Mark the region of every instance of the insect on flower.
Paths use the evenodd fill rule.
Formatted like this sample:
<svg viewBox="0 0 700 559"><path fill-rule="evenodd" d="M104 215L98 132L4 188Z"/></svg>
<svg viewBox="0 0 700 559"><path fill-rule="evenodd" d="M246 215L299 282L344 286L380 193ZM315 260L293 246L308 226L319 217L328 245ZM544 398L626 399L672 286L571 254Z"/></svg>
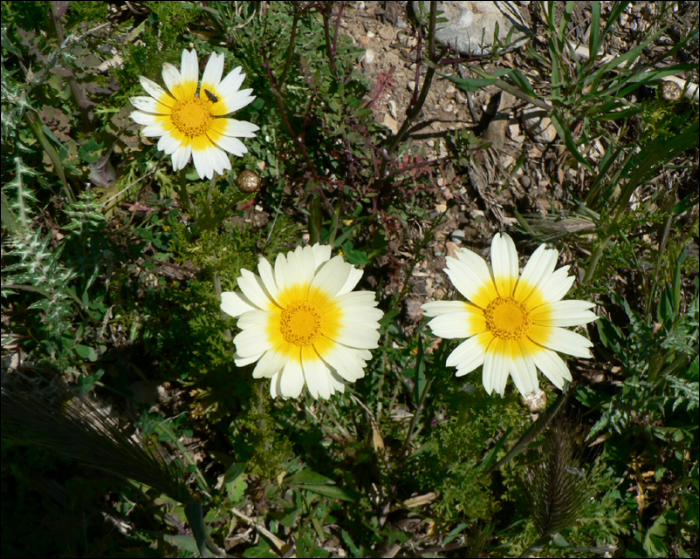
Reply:
<svg viewBox="0 0 700 559"><path fill-rule="evenodd" d="M234 69L222 79L224 68L224 54L212 53L200 81L198 60L196 51L183 50L180 70L168 62L164 64L162 75L167 91L156 83L142 76L139 80L149 96L131 97L131 102L138 110L131 113L131 119L144 126L141 134L146 137L159 137L157 148L171 156L174 171L180 171L193 159L195 167L200 177L210 179L217 173L221 175L232 167L226 152L241 157L248 152L247 148L239 138L254 138L259 127L252 123L225 117L250 104L255 98L251 89L241 89L245 77L240 66ZM198 91L205 92L200 97Z"/></svg>

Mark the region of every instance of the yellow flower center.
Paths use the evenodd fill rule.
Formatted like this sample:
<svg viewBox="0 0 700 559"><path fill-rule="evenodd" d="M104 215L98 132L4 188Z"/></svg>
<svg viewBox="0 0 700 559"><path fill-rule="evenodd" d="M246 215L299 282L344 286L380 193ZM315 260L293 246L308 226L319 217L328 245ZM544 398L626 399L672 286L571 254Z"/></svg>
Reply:
<svg viewBox="0 0 700 559"><path fill-rule="evenodd" d="M290 303L281 313L280 330L283 337L286 341L300 347L311 345L318 337L321 331L323 322L323 316L316 305L306 300Z"/></svg>
<svg viewBox="0 0 700 559"><path fill-rule="evenodd" d="M492 333L495 337L506 340L519 340L524 338L527 334L532 323L527 306L511 297L506 298L496 298L490 303L484 312L486 326Z"/></svg>
<svg viewBox="0 0 700 559"><path fill-rule="evenodd" d="M171 118L174 125L179 131L189 137L195 137L203 135L208 131L211 125L212 119L210 108L211 103L201 98L195 97L178 101L173 108L171 114Z"/></svg>

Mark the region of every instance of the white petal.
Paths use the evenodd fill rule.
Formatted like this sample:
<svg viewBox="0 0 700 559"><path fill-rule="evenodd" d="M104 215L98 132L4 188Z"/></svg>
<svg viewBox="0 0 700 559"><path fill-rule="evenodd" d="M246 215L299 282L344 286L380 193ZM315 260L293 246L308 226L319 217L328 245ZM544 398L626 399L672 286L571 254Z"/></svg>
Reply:
<svg viewBox="0 0 700 559"><path fill-rule="evenodd" d="M488 271L488 267L483 267L478 265L474 267L467 264L462 260L447 257L447 267L446 271L451 281L455 287L466 299L483 308L485 308L497 294L493 285L493 281Z"/></svg>
<svg viewBox="0 0 700 559"><path fill-rule="evenodd" d="M450 339L471 337L484 331L483 320L474 322L472 313L467 312L463 306L459 312L454 312L443 314L432 319L428 324L434 335L445 338ZM482 327L479 329L480 323Z"/></svg>
<svg viewBox="0 0 700 559"><path fill-rule="evenodd" d="M163 126L159 121L158 123L151 124L144 127L141 131L142 136L147 137L159 137L165 135L167 132Z"/></svg>
<svg viewBox="0 0 700 559"><path fill-rule="evenodd" d="M278 393L284 398L298 398L304 386L304 377L301 365L296 359L288 360L281 373L278 386Z"/></svg>
<svg viewBox="0 0 700 559"><path fill-rule="evenodd" d="M491 345L485 354L484 359L482 373L482 382L487 393L490 394L495 390L502 395L500 391L501 385L505 386L505 382L500 382L504 376L507 379L508 372L506 368L506 364L502 354L498 349L501 340L494 339Z"/></svg>
<svg viewBox="0 0 700 559"><path fill-rule="evenodd" d="M220 101L222 101L226 104L225 115L236 111L252 103L256 99L256 95L252 95L253 89L244 89L232 96L227 95L223 92ZM220 85L220 92L222 90Z"/></svg>
<svg viewBox="0 0 700 559"><path fill-rule="evenodd" d="M421 306L423 312L426 317L435 317L444 314L449 313L462 312L464 309L464 303L460 301L434 301L426 303Z"/></svg>
<svg viewBox="0 0 700 559"><path fill-rule="evenodd" d="M140 76L139 78L142 86L155 100L171 108L175 105L176 101L157 83L147 78Z"/></svg>
<svg viewBox="0 0 700 559"><path fill-rule="evenodd" d="M270 349L259 360L253 372L253 378L270 378L281 371L288 359L288 357L283 354Z"/></svg>
<svg viewBox="0 0 700 559"><path fill-rule="evenodd" d="M221 78L223 74L224 64L224 55L222 54L212 53L206 65L202 78L201 89L217 89L221 81Z"/></svg>
<svg viewBox="0 0 700 559"><path fill-rule="evenodd" d="M233 340L236 346L236 350L237 354L244 358L254 355L259 355L273 348L263 327L249 327L240 332Z"/></svg>
<svg viewBox="0 0 700 559"><path fill-rule="evenodd" d="M248 299L234 292L223 292L221 295L221 300L220 309L224 312L233 317L237 317L247 312L255 310L255 308Z"/></svg>
<svg viewBox="0 0 700 559"><path fill-rule="evenodd" d="M182 146L182 142L173 137L170 132L165 132L158 142L157 147L159 151L164 151L168 156L174 153Z"/></svg>
<svg viewBox="0 0 700 559"><path fill-rule="evenodd" d="M281 378L281 371L271 376L270 389L270 394L273 399L277 398L280 395L279 390L279 385Z"/></svg>
<svg viewBox="0 0 700 559"><path fill-rule="evenodd" d="M317 270L310 287L311 292L319 290L328 295L329 297L334 298L346 282L351 270L351 266L343 260L342 256L336 256L327 262Z"/></svg>
<svg viewBox="0 0 700 559"><path fill-rule="evenodd" d="M136 97L131 97L130 101L133 106L141 111L148 113L155 114L161 114L159 110L159 102L152 98L143 96Z"/></svg>
<svg viewBox="0 0 700 559"><path fill-rule="evenodd" d="M511 364L510 369L510 373L516 387L523 396L527 396L538 389L537 371L533 358L529 355L524 354L519 348L517 342L511 342L511 346L514 350L514 355L516 351L520 354L510 358Z"/></svg>
<svg viewBox="0 0 700 559"><path fill-rule="evenodd" d="M237 281L238 285L247 298L256 306L263 310L268 310L270 306L271 302L265 291L264 285L260 277L245 269L241 269L241 275Z"/></svg>
<svg viewBox="0 0 700 559"><path fill-rule="evenodd" d="M342 306L341 308L344 317L348 317L350 319L355 318L355 321L368 326L370 322L377 325L384 315L383 311L374 307L358 306Z"/></svg>
<svg viewBox="0 0 700 559"><path fill-rule="evenodd" d="M129 117L133 120L138 124L144 125L148 125L159 124L159 120L157 115L149 113L145 113L140 111L132 111Z"/></svg>
<svg viewBox="0 0 700 559"><path fill-rule="evenodd" d="M225 151L217 147L214 147L207 151L211 157L213 161L214 169L219 175L223 175L225 171L231 169L231 164L229 159Z"/></svg>
<svg viewBox="0 0 700 559"><path fill-rule="evenodd" d="M174 97L178 100L178 88L182 85L183 81L182 75L181 75L179 70L173 65L169 63L164 63L162 72L162 76L167 88ZM183 51L183 57L185 51Z"/></svg>
<svg viewBox="0 0 700 559"><path fill-rule="evenodd" d="M317 243L311 247L312 252L314 256L315 265L315 269L317 269L324 263L328 261L331 257L331 249L330 245L321 245Z"/></svg>
<svg viewBox="0 0 700 559"><path fill-rule="evenodd" d="M347 347L341 344L334 344L333 348L326 353L322 358L334 369L335 369L342 378L349 382L354 382L365 375L364 369L366 364L358 351Z"/></svg>
<svg viewBox="0 0 700 559"><path fill-rule="evenodd" d="M269 262L265 259L261 258L258 263L258 269L263 286L271 300L277 301L278 295L278 289L275 281L274 272Z"/></svg>
<svg viewBox="0 0 700 559"><path fill-rule="evenodd" d="M331 394L329 379L330 375L330 371L325 363L319 358L308 357L305 354L302 359L302 367L307 387L312 397L316 398L320 397L327 400ZM304 351L302 353L304 354L309 353Z"/></svg>
<svg viewBox="0 0 700 559"><path fill-rule="evenodd" d="M532 355L536 365L549 380L559 389L563 390L565 381L572 381L571 374L566 364L559 355L553 351L542 348L543 350Z"/></svg>
<svg viewBox="0 0 700 559"><path fill-rule="evenodd" d="M479 284L487 282L492 280L491 271L486 261L479 255L469 249L463 248L457 252L457 260L465 264L468 268L472 270L476 278L475 283Z"/></svg>
<svg viewBox="0 0 700 559"><path fill-rule="evenodd" d="M547 249L545 245L540 245L529 259L517 284L515 289L514 296L518 301L524 302L539 285L543 280L548 280L552 273L556 264L558 257L558 251L551 249Z"/></svg>
<svg viewBox="0 0 700 559"><path fill-rule="evenodd" d="M239 90L245 78L245 74L242 73L242 67L239 66L232 70L219 84L219 89L222 93L222 95L227 95L233 97Z"/></svg>
<svg viewBox="0 0 700 559"><path fill-rule="evenodd" d="M199 68L196 50L192 49L191 51L183 50L181 61L181 76L184 81L197 83L199 78Z"/></svg>
<svg viewBox="0 0 700 559"><path fill-rule="evenodd" d="M541 306L531 312L533 323L548 326L568 327L586 324L598 319L598 317L589 309L595 306L593 303L577 300L565 300ZM538 309L545 309L540 316Z"/></svg>
<svg viewBox="0 0 700 559"><path fill-rule="evenodd" d="M335 300L341 308L352 307L376 307L378 303L375 299L375 293L367 291L355 291L336 296Z"/></svg>
<svg viewBox="0 0 700 559"><path fill-rule="evenodd" d="M351 270L344 285L340 290L337 295L341 295L349 293L356 287L363 275L363 271L351 265Z"/></svg>
<svg viewBox="0 0 700 559"><path fill-rule="evenodd" d="M453 366L457 367L456 376L462 376L471 372L478 367L483 364L486 352L484 348L484 339L487 339L491 336L487 334L483 334L469 338L463 342L449 355L446 362L447 366Z"/></svg>
<svg viewBox="0 0 700 559"><path fill-rule="evenodd" d="M542 345L555 351L583 358L592 358L589 348L593 345L588 339L574 332L558 327L551 327L548 339Z"/></svg>
<svg viewBox="0 0 700 559"><path fill-rule="evenodd" d="M247 148L241 141L236 138L225 136L220 136L215 140L211 140L222 149L238 157L242 157L244 155L248 152Z"/></svg>
<svg viewBox="0 0 700 559"><path fill-rule="evenodd" d="M315 273L319 271L319 267L316 265L315 256L312 247L307 245L303 247L299 246L294 251L298 261L300 276L300 281L305 284L309 284L314 280Z"/></svg>
<svg viewBox="0 0 700 559"><path fill-rule="evenodd" d="M286 288L292 286L291 278L286 274L289 268L286 255L280 252L275 259L274 269L275 279L279 290L282 291Z"/></svg>
<svg viewBox="0 0 700 559"><path fill-rule="evenodd" d="M503 234L497 233L492 240L491 258L494 280L497 289L501 297L508 297L512 296L518 277L519 265L517 251L514 243L510 236L504 233Z"/></svg>
<svg viewBox="0 0 700 559"><path fill-rule="evenodd" d="M365 323L357 323L344 320L335 341L344 345L355 348L364 349L375 349L378 347L379 333L375 328L369 326L371 322Z"/></svg>
<svg viewBox="0 0 700 559"><path fill-rule="evenodd" d="M285 283L284 286L288 287L305 283L304 279L309 277L310 271L308 270L302 270L302 262L300 261L301 253L301 247L297 247L295 251L288 252L286 256L286 260L281 262L284 270Z"/></svg>
<svg viewBox="0 0 700 559"><path fill-rule="evenodd" d="M257 137L255 133L260 129L257 125L247 121L242 121L226 118L228 119L218 119L216 124L220 124L223 121L226 125L222 132L225 136L237 138L252 138Z"/></svg>
<svg viewBox="0 0 700 559"><path fill-rule="evenodd" d="M172 155L173 167L176 172L184 168L189 162L191 155L191 144L187 144L179 147Z"/></svg>
<svg viewBox="0 0 700 559"><path fill-rule="evenodd" d="M267 326L270 320L271 314L265 311L255 309L244 313L238 318L237 326L242 330L253 327L261 328L264 330Z"/></svg>
<svg viewBox="0 0 700 559"><path fill-rule="evenodd" d="M332 396L336 391L341 393L345 393L345 383L343 379L334 369L330 368L329 373L328 379L330 387L330 392Z"/></svg>
<svg viewBox="0 0 700 559"><path fill-rule="evenodd" d="M569 265L567 265L553 272L549 278L544 280L540 285L539 290L547 302L551 303L559 301L563 298L570 289L575 280L575 276L568 276Z"/></svg>
<svg viewBox="0 0 700 559"><path fill-rule="evenodd" d="M212 179L214 174L214 166L213 159L209 150L193 150L192 153L194 164L200 178Z"/></svg>
<svg viewBox="0 0 700 559"><path fill-rule="evenodd" d="M255 362L259 360L263 355L263 353L246 357L244 356L240 356L237 352L234 356L234 361L237 367L243 367Z"/></svg>

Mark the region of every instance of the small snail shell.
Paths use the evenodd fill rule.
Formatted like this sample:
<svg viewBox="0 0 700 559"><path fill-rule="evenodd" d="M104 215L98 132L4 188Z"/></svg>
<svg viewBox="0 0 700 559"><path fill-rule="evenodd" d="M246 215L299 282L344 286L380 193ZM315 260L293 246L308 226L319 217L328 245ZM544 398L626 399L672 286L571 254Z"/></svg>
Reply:
<svg viewBox="0 0 700 559"><path fill-rule="evenodd" d="M663 81L659 86L659 97L663 100L667 102L672 103L676 102L680 100L682 96L682 91L681 87L677 84L671 81Z"/></svg>
<svg viewBox="0 0 700 559"><path fill-rule="evenodd" d="M235 181L236 186L244 193L250 193L257 192L261 186L261 177L252 170L246 169L239 173Z"/></svg>

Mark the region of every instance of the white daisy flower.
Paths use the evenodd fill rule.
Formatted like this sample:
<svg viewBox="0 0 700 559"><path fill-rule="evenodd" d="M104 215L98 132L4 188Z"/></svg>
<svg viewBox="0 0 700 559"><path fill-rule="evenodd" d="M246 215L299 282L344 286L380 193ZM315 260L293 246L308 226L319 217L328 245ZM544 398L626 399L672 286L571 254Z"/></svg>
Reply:
<svg viewBox="0 0 700 559"><path fill-rule="evenodd" d="M220 174L232 168L226 151L240 157L247 153L247 147L237 138L252 138L260 127L249 122L220 117L227 115L248 105L255 99L251 89L239 90L246 75L241 73L241 67L237 67L222 80L225 55L214 53L209 57L198 92L199 67L196 52L184 50L182 54L181 70L168 63L164 63L162 76L169 93L156 83L142 76L139 81L150 96L131 97L131 104L139 110L131 112L131 118L139 124L146 125L141 134L148 137L160 137L157 148L171 156L174 172L182 169L189 163L191 155L200 178L212 179L214 172Z"/></svg>
<svg viewBox="0 0 700 559"><path fill-rule="evenodd" d="M341 256L331 257L331 247L316 244L278 255L273 268L267 260L261 259L258 265L259 276L243 268L237 281L242 293L222 292L221 310L237 319L241 331L234 339L236 365L243 366L256 362L253 378L271 378L270 392L272 397L295 398L299 396L305 383L312 397L328 399L334 392L344 392L345 383L351 383L364 376L364 367L371 356L370 349L378 348L379 322L384 313L376 307L374 292L352 291L362 276L362 271L345 262Z"/></svg>
<svg viewBox="0 0 700 559"><path fill-rule="evenodd" d="M459 251L456 259L448 256L446 271L456 289L468 300L428 302L422 306L426 316L435 317L428 323L435 336L451 339L468 338L449 355L446 364L457 368L456 375L460 377L483 365L483 384L489 395L495 389L502 397L509 374L522 395L527 396L538 389L537 368L560 390L572 378L569 369L557 352L590 359L591 341L563 327L584 325L598 318L591 310L594 304L577 300L561 300L573 284L574 276L567 276L569 265L554 271L558 256L558 251L540 246L533 254L519 278L518 256L513 240L506 234L497 234L492 241L490 266L482 257L467 249Z"/></svg>

